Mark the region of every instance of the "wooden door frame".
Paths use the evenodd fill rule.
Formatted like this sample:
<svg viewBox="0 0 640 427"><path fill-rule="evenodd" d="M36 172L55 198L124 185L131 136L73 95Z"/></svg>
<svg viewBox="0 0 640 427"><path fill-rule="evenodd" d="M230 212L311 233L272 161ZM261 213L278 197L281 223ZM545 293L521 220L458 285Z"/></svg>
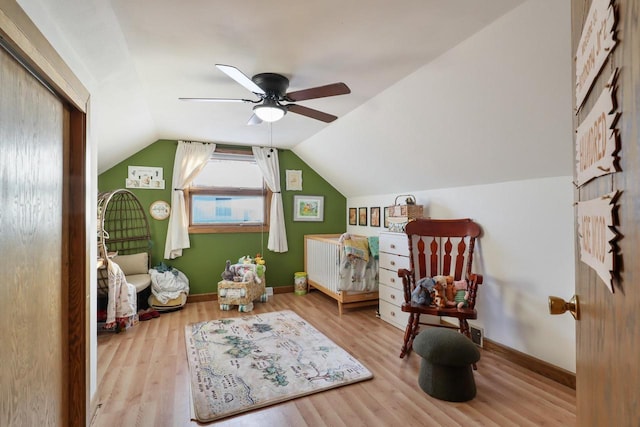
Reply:
<svg viewBox="0 0 640 427"><path fill-rule="evenodd" d="M86 131L86 115L89 93L15 0L0 0L0 36L3 45L37 78L54 91L64 104L63 165L63 213L61 254L62 262L62 312L67 314L61 319L63 334L63 354L67 362L63 375L64 387L63 415L68 426L85 426L89 424L88 410L89 406L89 322L88 315L89 305L88 234L86 167L87 160Z"/></svg>

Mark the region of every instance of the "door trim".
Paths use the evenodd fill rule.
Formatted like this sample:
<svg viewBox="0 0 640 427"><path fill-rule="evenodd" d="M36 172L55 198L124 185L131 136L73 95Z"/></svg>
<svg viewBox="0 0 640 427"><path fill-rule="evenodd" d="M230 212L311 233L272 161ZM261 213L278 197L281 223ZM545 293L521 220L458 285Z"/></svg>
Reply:
<svg viewBox="0 0 640 427"><path fill-rule="evenodd" d="M63 100L64 108L63 220L62 231L62 280L68 284L63 287L63 312L69 313L61 320L65 342L61 343L68 362L64 378L66 386L66 399L63 409L68 426L88 426L89 389L89 309L89 285L87 226L88 222L87 211L86 165L87 161L86 130L86 114L89 97L89 92L57 53L15 0L0 0L0 37L12 54L19 56L19 61L33 74Z"/></svg>

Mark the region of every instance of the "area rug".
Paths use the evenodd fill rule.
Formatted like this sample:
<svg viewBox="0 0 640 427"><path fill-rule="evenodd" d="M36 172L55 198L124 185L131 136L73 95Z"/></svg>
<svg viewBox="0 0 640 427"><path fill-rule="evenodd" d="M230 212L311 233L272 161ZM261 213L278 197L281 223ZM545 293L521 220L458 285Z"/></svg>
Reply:
<svg viewBox="0 0 640 427"><path fill-rule="evenodd" d="M337 387L372 378L372 373L353 357L292 311L277 312L208 321L187 325L185 329L185 337L191 385L193 418L200 422L208 422L247 411Z"/></svg>

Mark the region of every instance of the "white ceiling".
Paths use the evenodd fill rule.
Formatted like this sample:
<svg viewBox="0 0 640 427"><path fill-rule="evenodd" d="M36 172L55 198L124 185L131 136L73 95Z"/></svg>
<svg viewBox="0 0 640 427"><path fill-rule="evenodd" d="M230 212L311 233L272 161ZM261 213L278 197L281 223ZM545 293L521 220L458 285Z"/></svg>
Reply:
<svg viewBox="0 0 640 427"><path fill-rule="evenodd" d="M252 104L191 103L179 101L178 97L213 97L246 98L252 94L214 67L216 63L234 65L250 76L262 72L278 72L290 78L290 91L342 81L351 88L352 94L299 103L341 117L467 38L525 0L369 0L275 1L237 0L18 0L21 5L91 91L91 120L90 137L98 143L98 171L102 172L158 139L181 139L245 145L265 145L269 125L247 126ZM292 113L277 123L278 133L272 145L290 149L331 125Z"/></svg>

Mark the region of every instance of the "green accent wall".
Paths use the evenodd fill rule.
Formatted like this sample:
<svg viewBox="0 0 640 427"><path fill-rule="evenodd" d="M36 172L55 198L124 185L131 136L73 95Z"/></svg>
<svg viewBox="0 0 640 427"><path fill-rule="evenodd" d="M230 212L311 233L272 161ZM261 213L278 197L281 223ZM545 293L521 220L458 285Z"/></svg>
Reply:
<svg viewBox="0 0 640 427"><path fill-rule="evenodd" d="M156 199L171 202L171 181L177 141L159 140L99 175L97 191L101 192L124 188L129 166L162 167L165 181L165 189L130 189L138 198L145 208L151 231L152 241L152 266L163 262L180 270L189 278L191 295L215 292L227 259L235 262L244 255L254 256L260 252L266 261L267 269L267 286L292 286L294 273L304 269L304 234L338 234L346 231L346 198L290 150L278 150L284 213L287 232L288 252L278 254L267 249L268 233L242 233L190 234L191 248L183 250L183 256L173 260L163 259L168 220L155 220L149 215L148 208ZM293 222L293 199L294 195L324 195L324 222ZM286 170L302 170L303 191L286 191L285 178Z"/></svg>

